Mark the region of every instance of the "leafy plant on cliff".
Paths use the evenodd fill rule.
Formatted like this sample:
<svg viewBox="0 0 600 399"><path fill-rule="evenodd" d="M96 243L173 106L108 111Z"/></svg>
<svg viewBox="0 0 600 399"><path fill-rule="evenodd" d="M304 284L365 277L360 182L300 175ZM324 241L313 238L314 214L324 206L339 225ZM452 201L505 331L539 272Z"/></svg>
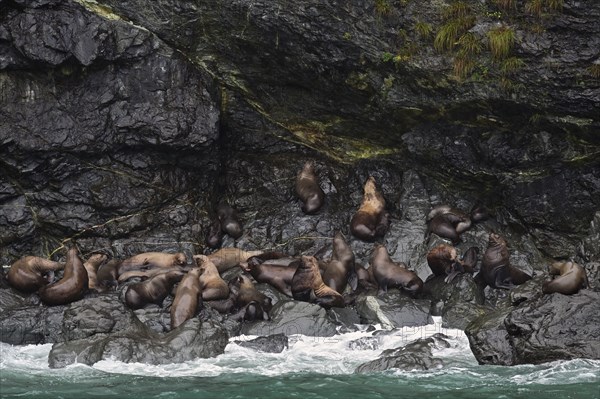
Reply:
<svg viewBox="0 0 600 399"><path fill-rule="evenodd" d="M492 54L494 60L498 61L503 59L507 57L511 50L515 40L515 33L513 29L507 26L503 25L492 29L487 33L490 50Z"/></svg>
<svg viewBox="0 0 600 399"><path fill-rule="evenodd" d="M425 38L426 38L430 37L433 32L433 28L431 24L425 22L417 21L415 24L414 28L417 33L418 33L420 37Z"/></svg>
<svg viewBox="0 0 600 399"><path fill-rule="evenodd" d="M600 64L594 64L587 68L588 73L594 78L596 79L600 79Z"/></svg>
<svg viewBox="0 0 600 399"><path fill-rule="evenodd" d="M477 36L474 33L468 32L461 36L457 43L459 47L459 49L453 63L453 71L455 76L461 80L467 77L473 70L476 64L474 58L474 56L480 53L482 49L482 45Z"/></svg>
<svg viewBox="0 0 600 399"><path fill-rule="evenodd" d="M375 0L375 9L377 13L383 15L387 15L391 13L392 9L392 7L390 3L386 0Z"/></svg>

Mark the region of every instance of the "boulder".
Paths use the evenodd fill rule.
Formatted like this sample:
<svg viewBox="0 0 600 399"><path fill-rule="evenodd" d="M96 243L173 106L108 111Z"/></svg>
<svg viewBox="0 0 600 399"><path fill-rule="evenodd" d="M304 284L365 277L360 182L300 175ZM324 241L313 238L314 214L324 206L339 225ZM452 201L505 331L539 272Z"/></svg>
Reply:
<svg viewBox="0 0 600 399"><path fill-rule="evenodd" d="M199 358L205 358L214 357L223 353L228 341L227 331L218 323L211 321L203 322L196 318L187 321L175 330L165 334L157 334L141 323L137 323L126 330L111 334L97 334L91 337L67 342L54 344L49 355L49 367L54 368L61 368L74 363L80 363L91 365L103 359L111 359L126 362L139 362L149 364L158 364L179 363Z"/></svg>
<svg viewBox="0 0 600 399"><path fill-rule="evenodd" d="M411 327L427 325L432 321L429 312L431 301L427 299L414 299L407 296L395 289L391 289L388 293L378 296L360 295L356 301L356 309L361 318L362 324L381 324L383 328L389 329L407 327Z"/></svg>
<svg viewBox="0 0 600 399"><path fill-rule="evenodd" d="M237 345L255 350L260 352L277 353L281 353L283 350L288 348L288 337L284 334L280 333L264 337L258 337L254 339L243 341L245 340L238 340L232 341Z"/></svg>

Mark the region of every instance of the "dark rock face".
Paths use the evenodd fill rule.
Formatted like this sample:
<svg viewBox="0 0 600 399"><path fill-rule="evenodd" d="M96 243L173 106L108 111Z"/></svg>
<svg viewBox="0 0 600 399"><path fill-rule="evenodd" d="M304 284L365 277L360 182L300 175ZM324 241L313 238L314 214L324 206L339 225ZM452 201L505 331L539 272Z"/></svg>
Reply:
<svg viewBox="0 0 600 399"><path fill-rule="evenodd" d="M435 368L440 368L444 365L441 359L433 357L432 349L448 348L450 345L445 335L439 333L427 338L422 338L410 343L403 347L384 351L379 358L361 365L354 371L357 373L368 373L396 369L409 371L414 370L427 370Z"/></svg>
<svg viewBox="0 0 600 399"><path fill-rule="evenodd" d="M183 325L169 333L160 335L152 332L143 325L139 323L127 330L112 335L98 334L89 338L54 344L49 356L49 364L51 368L60 368L76 362L91 365L103 359L111 358L125 362L139 362L151 364L157 364L178 363L197 358L204 358L213 357L223 353L228 341L227 331L220 325L214 322L202 322L198 319L190 319Z"/></svg>
<svg viewBox="0 0 600 399"><path fill-rule="evenodd" d="M270 336L262 337L258 337L254 339L246 341L237 340L233 342L238 345L244 347L253 349L260 352L281 353L284 349L288 348L288 337L283 334L275 334Z"/></svg>
<svg viewBox="0 0 600 399"><path fill-rule="evenodd" d="M92 249L116 245L115 251L125 255L115 239L134 236L136 231L145 230L144 236L165 249L178 249L181 241L191 241L194 226L201 217L195 205L197 201L204 202L194 192L210 188L210 153L204 150L217 139L219 115L214 87L210 79L151 33L120 20L103 18L74 2L55 4L41 2L22 8L8 6L0 18L0 46L10 57L2 57L2 94L0 112L1 189L0 203L4 211L0 217L0 261L5 263L24 254L41 254L45 246L49 252L58 247L57 241L73 236L92 237L91 241L83 240L83 246ZM165 226L181 227L175 236ZM150 233L156 225L162 228ZM198 169L208 172L198 175Z"/></svg>
<svg viewBox="0 0 600 399"><path fill-rule="evenodd" d="M396 290L391 290L387 293L378 297L370 296L361 296L356 301L356 308L362 320L375 324L379 323L385 328L395 328L421 326L429 324L430 320L429 310L431 301L426 299L421 300L408 298Z"/></svg>
<svg viewBox="0 0 600 399"><path fill-rule="evenodd" d="M540 296L522 303L516 308L507 307L501 308L472 322L465 330L473 352L478 361L483 364L497 364L510 365L528 363L541 363L560 359L585 358L600 359L600 317L597 311L600 294L589 290L582 290L577 294L568 296L560 294L555 294Z"/></svg>

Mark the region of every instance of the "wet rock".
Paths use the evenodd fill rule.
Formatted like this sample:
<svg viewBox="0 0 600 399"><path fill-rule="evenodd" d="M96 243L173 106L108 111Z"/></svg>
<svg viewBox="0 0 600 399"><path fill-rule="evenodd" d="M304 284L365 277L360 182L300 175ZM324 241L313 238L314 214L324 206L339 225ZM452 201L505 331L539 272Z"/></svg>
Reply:
<svg viewBox="0 0 600 399"><path fill-rule="evenodd" d="M348 348L351 350L375 350L380 348L381 344L379 337L362 337L355 340L350 341L348 344Z"/></svg>
<svg viewBox="0 0 600 399"><path fill-rule="evenodd" d="M47 307L45 306L30 306L12 308L2 312L0 315L0 341L14 345L41 344L59 342L66 340L62 330L64 306Z"/></svg>
<svg viewBox="0 0 600 399"><path fill-rule="evenodd" d="M427 370L443 367L443 360L433 357L432 349L450 348L450 343L446 340L449 338L440 332L428 338L421 338L400 348L387 350L382 353L379 358L361 365L356 368L355 373L369 373L394 369L409 371L414 370Z"/></svg>
<svg viewBox="0 0 600 399"><path fill-rule="evenodd" d="M568 296L560 294L537 296L520 303L519 307L502 307L475 320L465 329L472 350L479 363L507 365L530 363L534 364L563 359L570 359L578 357L596 359L600 358L599 332L600 328L600 317L596 309L600 299L600 293L588 290L582 290L577 294Z"/></svg>
<svg viewBox="0 0 600 399"><path fill-rule="evenodd" d="M359 296L356 301L356 309L360 316L363 323L380 324L387 329L428 325L431 321L429 312L431 301L426 299L416 299L410 298L401 293L396 290L391 290L387 293L379 296Z"/></svg>
<svg viewBox="0 0 600 399"><path fill-rule="evenodd" d="M328 318L325 310L321 306L299 301L279 301L272 309L270 313L271 321L259 321L242 325L242 334L249 335L265 336L283 333L287 336L295 334L302 334L310 336L323 337L329 337L335 335L336 331L336 325Z"/></svg>
<svg viewBox="0 0 600 399"><path fill-rule="evenodd" d="M461 330L464 330L472 321L477 319L492 311L493 309L487 306L468 302L457 302L451 306L445 307L441 313L442 319L442 328L453 328Z"/></svg>
<svg viewBox="0 0 600 399"><path fill-rule="evenodd" d="M238 340L232 341L237 345L255 350L260 352L277 353L281 353L283 350L288 348L288 337L284 334L280 333L264 337L257 337L257 338L245 341Z"/></svg>
<svg viewBox="0 0 600 399"><path fill-rule="evenodd" d="M212 321L202 323L198 318L189 320L177 329L165 334L156 334L139 322L127 330L111 334L98 334L92 337L54 345L49 355L49 367L54 368L61 368L74 363L80 363L91 365L103 359L113 359L124 362L139 362L149 364L157 364L178 363L195 359L214 357L223 353L228 341L228 336L225 329L219 324Z"/></svg>
<svg viewBox="0 0 600 399"><path fill-rule="evenodd" d="M128 329L137 319L133 312L117 299L117 294L107 294L94 298L86 298L68 305L65 307L63 319L62 331L64 335L65 341L75 340L89 337L101 333L112 333Z"/></svg>
<svg viewBox="0 0 600 399"><path fill-rule="evenodd" d="M337 325L340 326L339 332L349 332L358 330L357 325L361 323L360 317L357 311L352 307L346 307L344 308L332 308L327 310L328 317Z"/></svg>

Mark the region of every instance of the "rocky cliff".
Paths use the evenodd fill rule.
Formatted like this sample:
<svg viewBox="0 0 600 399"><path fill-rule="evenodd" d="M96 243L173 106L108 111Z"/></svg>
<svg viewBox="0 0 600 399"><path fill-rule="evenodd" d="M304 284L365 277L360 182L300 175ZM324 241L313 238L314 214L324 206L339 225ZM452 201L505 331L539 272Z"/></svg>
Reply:
<svg viewBox="0 0 600 399"><path fill-rule="evenodd" d="M224 199L239 210L246 232L237 242L228 237L224 244L251 249L277 248L294 254L314 253L328 244L336 229L348 234L349 219L361 200L363 182L372 174L382 189L392 215L392 226L384 241L394 259L404 261L424 278L430 273L423 258L429 244L424 240L426 212L435 204L448 203L466 209L478 200L490 209L494 219L468 233L464 245L485 246L485 234L492 227L509 237L512 262L540 275L550 258L573 258L588 267L592 285L598 288L600 179L600 2L388 1L210 1L146 0L114 1L0 0L0 264L8 265L24 254L61 258L63 242L75 238L83 253L101 249L118 258L148 250L181 250L189 254L205 251L204 239L215 204ZM315 159L327 202L324 210L316 216L302 215L293 193L293 179L306 159ZM373 245L352 241L358 260L366 264Z"/></svg>

